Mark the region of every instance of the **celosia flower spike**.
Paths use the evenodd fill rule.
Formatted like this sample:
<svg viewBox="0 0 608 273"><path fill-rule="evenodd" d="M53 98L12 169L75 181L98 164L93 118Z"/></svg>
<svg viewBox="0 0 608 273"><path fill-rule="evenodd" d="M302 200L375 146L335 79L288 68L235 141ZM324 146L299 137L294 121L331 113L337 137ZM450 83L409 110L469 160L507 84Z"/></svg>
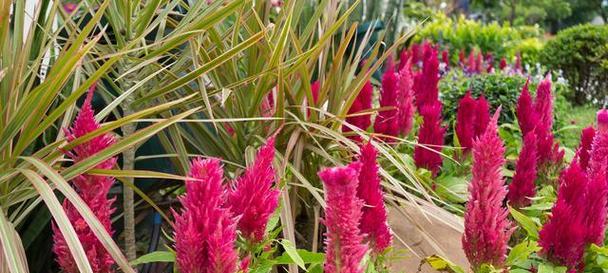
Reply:
<svg viewBox="0 0 608 273"><path fill-rule="evenodd" d="M390 109L380 111L377 116L374 123L374 133L383 134L389 136L399 136L398 101L399 96L398 81L398 75L394 72L394 68L392 65L388 64L382 79L382 86L380 100L379 102L381 107L389 107Z"/></svg>
<svg viewBox="0 0 608 273"><path fill-rule="evenodd" d="M438 54L436 50L429 46L427 46L424 53L423 67L422 70L417 73L414 80L414 89L417 109L420 113L424 105L431 105L438 101L439 89L438 90L439 74L439 67Z"/></svg>
<svg viewBox="0 0 608 273"><path fill-rule="evenodd" d="M471 149L475 135L476 116L477 104L476 100L471 96L471 92L467 91L465 95L459 102L459 106L457 110L455 130L456 135L457 135L460 147L464 148L465 153Z"/></svg>
<svg viewBox="0 0 608 273"><path fill-rule="evenodd" d="M264 237L267 223L270 218L278 206L278 202L280 191L275 188L276 175L272 164L275 152L274 145L274 137L272 137L259 150L253 165L246 169L245 173L235 181L235 188L230 191L228 195L228 205L235 216L239 217L237 228L245 238L252 242L256 243L262 241Z"/></svg>
<svg viewBox="0 0 608 273"><path fill-rule="evenodd" d="M584 201L587 185L587 177L576 161L573 161L569 168L563 171L560 177L560 183L557 200L552 209L550 218L543 226L539 233L539 244L541 247L541 254L549 260L555 263L566 266L573 272L576 272L582 262L582 258L587 244L586 240L587 230L585 226L584 211L585 206Z"/></svg>
<svg viewBox="0 0 608 273"><path fill-rule="evenodd" d="M529 206L531 202L530 198L535 196L536 192L536 187L535 182L537 174L536 136L534 132L531 132L525 136L523 146L516 164L515 174L510 185L509 183L507 198L511 206L518 208Z"/></svg>
<svg viewBox="0 0 608 273"><path fill-rule="evenodd" d="M409 58L403 68L399 71L398 78L399 100L398 104L399 108L398 110L399 114L399 123L400 133L405 136L409 134L413 126L415 109L414 102L414 96L413 83L414 81L411 69L411 65L409 60Z"/></svg>
<svg viewBox="0 0 608 273"><path fill-rule="evenodd" d="M360 91L358 95L349 109L348 114L349 115L346 119L346 122L352 125L357 127L362 130L366 130L370 126L371 122L371 114L361 114L361 112L371 109L372 105L373 87L368 80L364 85ZM345 125L341 128L343 132L349 132L353 130Z"/></svg>
<svg viewBox="0 0 608 273"><path fill-rule="evenodd" d="M475 121L475 136L476 138L480 136L485 132L488 125L490 121L490 107L489 103L482 94L477 100L476 112L477 114Z"/></svg>
<svg viewBox="0 0 608 273"><path fill-rule="evenodd" d="M359 226L362 233L366 235L366 240L375 254L382 254L391 244L392 239L390 228L387 221L387 214L383 199L383 193L381 188L377 162L376 160L377 152L372 143L367 143L361 147L361 154L359 158L361 165L361 169L358 177L359 181L359 185L357 189L357 195L364 203L362 217Z"/></svg>
<svg viewBox="0 0 608 273"><path fill-rule="evenodd" d="M113 232L111 225L111 215L115 210L111 207L115 199L108 199L107 195L114 181L113 177L83 174L76 177L72 180L74 188L93 212L111 236ZM97 273L106 273L113 272L114 261L75 207L67 199L63 201L63 207L70 221L74 227L79 240L82 244L93 271ZM72 128L65 131L69 143L77 139L100 128L100 124L95 120L91 102L95 89L95 84L90 89L78 115L74 121ZM111 135L106 133L98 136L88 141L75 146L71 151L66 152L67 156L75 162L79 162L95 155L115 143L115 138ZM53 223L53 251L57 256L57 260L62 270L67 273L75 273L79 271L71 254L61 231ZM116 158L112 157L98 164L95 168L100 169L111 169L116 162Z"/></svg>
<svg viewBox="0 0 608 273"><path fill-rule="evenodd" d="M182 273L233 273L237 271L238 265L238 255L235 248L236 236L236 220L228 208L224 208L222 199L225 195L225 191L222 185L223 173L219 160L215 159L194 159L189 175L191 180L186 181L186 194L179 199L183 207L180 213L174 212L175 219L175 239L176 261L177 266Z"/></svg>
<svg viewBox="0 0 608 273"><path fill-rule="evenodd" d="M433 104L423 106L420 113L423 118L423 122L419 130L418 143L414 150L414 160L417 167L421 167L431 171L436 176L441 167L443 158L440 153L442 149L444 139L445 129L441 124L442 120L441 114L442 108L441 102L437 101Z"/></svg>
<svg viewBox="0 0 608 273"><path fill-rule="evenodd" d="M361 262L368 249L363 243L363 235L359 228L359 224L362 214L362 209L363 201L357 197L358 178L360 167L360 163L356 162L344 167L336 167L323 170L319 172L319 176L323 182L325 190L325 200L327 205L325 209L325 217L323 222L327 229L325 242L326 252L326 257L324 265L324 272L329 273L360 273L364 272Z"/></svg>
<svg viewBox="0 0 608 273"><path fill-rule="evenodd" d="M528 89L529 80L527 80L523 87L520 95L518 99L516 112L517 112L518 123L522 132L522 135L525 136L529 132L533 131L536 126L538 122L538 115L534 109L533 99Z"/></svg>
<svg viewBox="0 0 608 273"><path fill-rule="evenodd" d="M502 268L505 258L508 242L513 230L511 222L507 219L508 211L502 204L506 194L506 190L504 186L504 179L501 172L504 162L504 146L497 133L497 123L500 107L494 115L487 127L485 133L473 144L473 157L472 178L469 188L470 197L466 207L464 218L465 231L462 240L463 248L473 270L477 271L482 264L488 264Z"/></svg>
<svg viewBox="0 0 608 273"><path fill-rule="evenodd" d="M582 130L581 134L581 138L579 147L577 151L577 157L580 165L583 170L587 170L588 163L590 158L591 146L596 133L592 125Z"/></svg>

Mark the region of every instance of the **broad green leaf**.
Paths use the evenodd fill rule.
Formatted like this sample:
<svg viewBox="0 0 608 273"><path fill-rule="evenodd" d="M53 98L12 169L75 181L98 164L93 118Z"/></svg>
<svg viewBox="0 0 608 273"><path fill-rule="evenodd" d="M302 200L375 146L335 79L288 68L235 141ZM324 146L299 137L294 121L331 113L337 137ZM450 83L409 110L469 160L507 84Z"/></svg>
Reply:
<svg viewBox="0 0 608 273"><path fill-rule="evenodd" d="M536 240L538 239L538 233L539 231L537 226L535 222L529 217L525 215L513 208L509 206L509 210L512 216L527 233L530 238Z"/></svg>
<svg viewBox="0 0 608 273"><path fill-rule="evenodd" d="M1 251L0 255L3 255L3 259L0 259L11 273L25 273L29 272L24 250L18 235L13 226L7 218L3 210L0 207L0 237Z"/></svg>
<svg viewBox="0 0 608 273"><path fill-rule="evenodd" d="M141 264L157 262L175 262L176 257L175 253L167 251L156 251L144 255L139 257L129 263L133 266L135 266Z"/></svg>
<svg viewBox="0 0 608 273"><path fill-rule="evenodd" d="M506 260L506 265L512 265L520 263L526 260L533 253L540 249L536 241L531 241L527 240L520 243L513 247L510 251L508 256Z"/></svg>
<svg viewBox="0 0 608 273"><path fill-rule="evenodd" d="M553 265L548 263L540 263L538 267L538 273L566 273L567 269L566 267L558 266Z"/></svg>
<svg viewBox="0 0 608 273"><path fill-rule="evenodd" d="M297 249L296 251L298 256L299 256L304 264L319 264L325 261L325 253L317 253L302 249ZM285 252L280 256L275 259L275 264L292 264L295 262L292 258L292 254Z"/></svg>
<svg viewBox="0 0 608 273"><path fill-rule="evenodd" d="M427 257L423 260L433 268L433 269L444 272L459 273L465 273L465 271L460 267L456 265L450 261L440 256L436 255L432 255L432 256Z"/></svg>
<svg viewBox="0 0 608 273"><path fill-rule="evenodd" d="M291 260L301 268L305 270L306 270L305 263L303 259L300 255L297 250L294 246L289 240L284 239L278 242L282 245L284 249L286 254L291 258Z"/></svg>

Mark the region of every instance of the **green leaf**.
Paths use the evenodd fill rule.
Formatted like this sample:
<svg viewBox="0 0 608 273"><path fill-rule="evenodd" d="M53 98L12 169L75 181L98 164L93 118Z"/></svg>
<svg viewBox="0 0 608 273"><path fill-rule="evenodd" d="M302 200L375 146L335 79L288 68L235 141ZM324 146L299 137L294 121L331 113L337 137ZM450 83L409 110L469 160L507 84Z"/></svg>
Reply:
<svg viewBox="0 0 608 273"><path fill-rule="evenodd" d="M568 270L567 269L566 267L559 266L555 266L551 264L545 263L541 263L538 267L538 273L564 273Z"/></svg>
<svg viewBox="0 0 608 273"><path fill-rule="evenodd" d="M135 266L141 264L157 262L175 262L176 257L174 253L173 252L165 251L156 251L144 255L130 262L130 265Z"/></svg>
<svg viewBox="0 0 608 273"><path fill-rule="evenodd" d="M534 252L540 249L536 241L529 241L527 240L513 247L510 252L506 260L506 264L509 265L517 264L524 261Z"/></svg>
<svg viewBox="0 0 608 273"><path fill-rule="evenodd" d="M444 272L457 273L465 273L465 272L460 266L456 265L445 258L442 257L437 255L433 255L424 259L425 262L430 265L433 269Z"/></svg>
<svg viewBox="0 0 608 273"><path fill-rule="evenodd" d="M509 210L511 214L513 217L527 233L530 238L536 240L538 239L538 228L534 221L529 217L521 213L515 209L509 206Z"/></svg>
<svg viewBox="0 0 608 273"><path fill-rule="evenodd" d="M300 255L297 250L294 246L289 240L284 239L280 241L280 243L283 247L285 251L285 254L287 254L291 260L301 268L305 270L306 270L305 264L303 259Z"/></svg>

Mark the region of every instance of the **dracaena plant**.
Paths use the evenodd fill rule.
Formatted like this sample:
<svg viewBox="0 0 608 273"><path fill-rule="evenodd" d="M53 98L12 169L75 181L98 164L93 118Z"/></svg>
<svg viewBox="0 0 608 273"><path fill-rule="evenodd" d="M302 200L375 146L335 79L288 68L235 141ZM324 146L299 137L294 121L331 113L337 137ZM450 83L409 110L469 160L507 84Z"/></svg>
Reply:
<svg viewBox="0 0 608 273"><path fill-rule="evenodd" d="M33 247L38 237L47 235L38 231L40 227L49 226L53 217L57 233L63 238L62 255L71 255L77 272L94 272L97 268L86 252L85 241L80 242L76 229L89 226L91 238L97 238L100 248L105 250L121 271L134 272L106 227L107 221L98 219L87 205L87 200L79 195L77 186L71 187L83 175L138 177L141 173L113 168L95 169L103 162L128 150L199 109L193 106L183 111L167 111L192 100L192 96L183 96L145 102L140 106L127 108L123 102L135 99L130 95L155 76L164 78L163 85L179 86L170 70L159 69L167 74L139 71L140 67L151 67L176 56L175 51L189 36L180 36L183 32L192 33L223 21L245 2L239 0L223 7L220 3L206 9L192 10L194 18L171 35L151 41L145 39L153 30L165 29L171 12L181 1L160 2L156 1L127 2L105 1L82 1L66 10L61 1L38 1L30 8L26 1L8 1L0 4L0 85L3 91L0 100L2 112L1 147L2 183L0 212L1 272L28 272L28 263L39 265L45 263L33 263L26 254L44 254L44 248ZM68 140L65 133L81 106L77 101L97 82L101 96L109 103L94 117L101 127ZM89 156L65 165L66 155L77 147L106 134L114 135L117 141ZM109 95L107 84L114 87L120 86L124 93ZM68 212L60 205L59 192L72 209ZM156 118L135 128L134 121L148 117ZM70 214L82 217L76 228L70 220ZM128 10L138 14L136 21L126 15ZM127 29L128 39L122 39L120 29ZM240 44L229 54L237 54L244 45ZM164 175L147 173L147 177L161 177ZM109 113L114 114L114 121L107 118ZM216 66L206 67L206 73ZM30 270L41 270L36 265ZM37 225L24 225L33 221ZM209 19L198 20L201 16Z"/></svg>

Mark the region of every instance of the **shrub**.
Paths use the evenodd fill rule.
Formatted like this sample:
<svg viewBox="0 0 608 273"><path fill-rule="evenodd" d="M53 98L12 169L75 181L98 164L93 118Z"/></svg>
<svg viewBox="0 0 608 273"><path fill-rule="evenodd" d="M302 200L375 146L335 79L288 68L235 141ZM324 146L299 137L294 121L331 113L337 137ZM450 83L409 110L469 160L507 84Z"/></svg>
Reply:
<svg viewBox="0 0 608 273"><path fill-rule="evenodd" d="M542 47L542 42L538 39L543 35L537 26L515 27L511 27L507 25L501 25L495 22L487 24L461 17L456 20L451 19L445 16L436 16L434 20L426 24L420 29L415 38L416 41L430 40L440 44L449 49L453 56L458 54L461 49L468 53L474 49L479 49L486 53L492 53L495 59L498 60L503 57L510 59L514 59L516 52L513 48L521 44L523 39L527 40L525 45L532 46L535 50L531 50L525 47L527 54L530 54L539 47Z"/></svg>
<svg viewBox="0 0 608 273"><path fill-rule="evenodd" d="M495 111L496 107L502 104L503 108L500 118L501 122L507 122L512 123L516 121L515 110L513 108L516 103L522 87L526 80L524 76L518 74L510 75L501 73L481 74L468 77L458 70L454 70L442 78L439 86L441 95L441 99L444 105L444 116L448 124L452 125L457 111L458 102L465 94L467 90L471 90L473 97L478 98L482 93L489 102L491 106L491 112Z"/></svg>
<svg viewBox="0 0 608 273"><path fill-rule="evenodd" d="M549 68L562 70L566 79L568 80L574 92L568 95L568 98L572 100L577 104L581 104L589 100L596 103L604 103L608 94L608 26L596 26L588 25L581 25L566 29L558 33L555 38L547 43L540 56L541 62Z"/></svg>

